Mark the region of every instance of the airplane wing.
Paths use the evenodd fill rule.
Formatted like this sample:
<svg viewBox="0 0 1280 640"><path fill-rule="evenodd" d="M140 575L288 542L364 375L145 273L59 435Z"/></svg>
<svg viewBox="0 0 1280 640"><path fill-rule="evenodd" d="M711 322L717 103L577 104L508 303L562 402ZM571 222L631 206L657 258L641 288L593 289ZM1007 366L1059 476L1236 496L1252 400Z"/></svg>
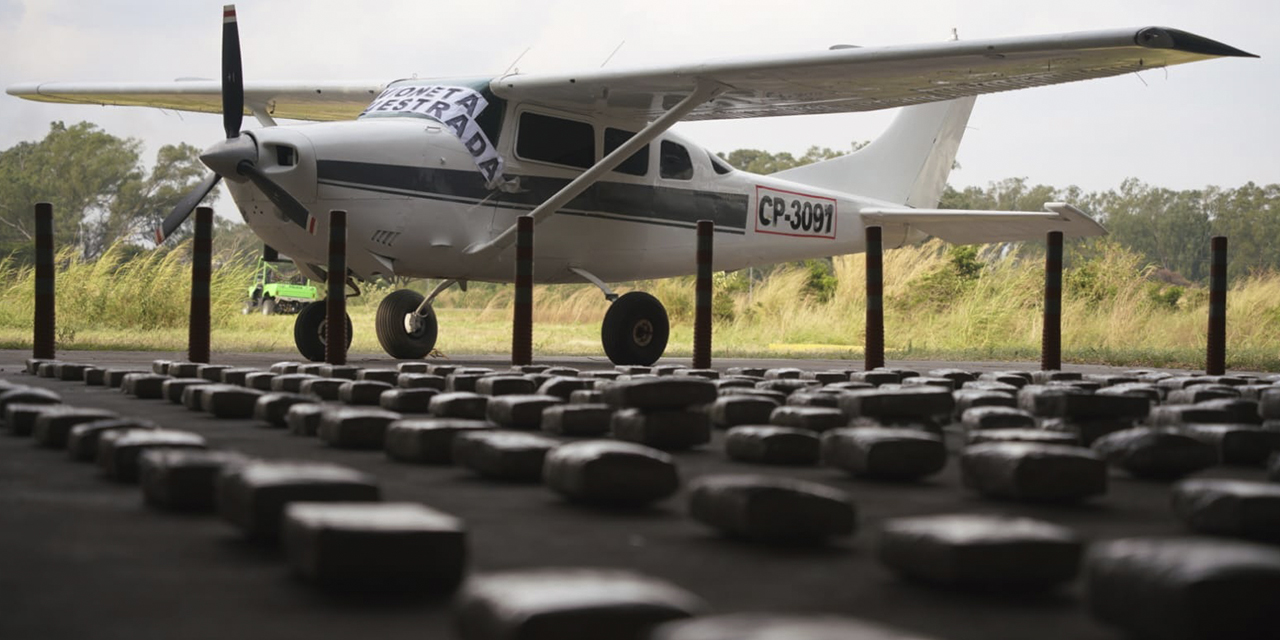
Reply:
<svg viewBox="0 0 1280 640"><path fill-rule="evenodd" d="M165 109L221 114L222 106L220 80L177 80L172 82L152 83L32 83L8 87L7 93L30 100L57 103L155 107ZM253 108L258 108L275 118L324 121L353 119L385 88L386 82L260 82L244 81L246 115L250 115Z"/></svg>
<svg viewBox="0 0 1280 640"><path fill-rule="evenodd" d="M1177 29L1151 27L1052 35L867 48L848 48L801 54L736 59L688 65L627 70L597 69L581 73L504 76L489 84L498 97L533 102L574 111L607 112L620 118L649 121L661 116L702 84L717 86L720 94L683 117L685 121L876 110L973 95L1110 76L1224 56L1257 57L1221 43ZM220 114L220 86L216 80L179 80L162 83L35 83L8 87L8 94L43 102L153 107ZM338 120L355 118L385 86L386 82L244 82L246 108L258 108L278 119Z"/></svg>
<svg viewBox="0 0 1280 640"><path fill-rule="evenodd" d="M1038 240L1043 240L1048 232L1060 231L1068 238L1106 235L1106 229L1076 207L1062 203L1045 203L1046 212L979 211L936 209L864 209L860 212L865 226L909 227L939 238L953 244L970 244Z"/></svg>
<svg viewBox="0 0 1280 640"><path fill-rule="evenodd" d="M495 79L490 86L497 96L578 111L598 112L645 121L659 117L699 84L716 83L723 92L682 118L687 121L876 110L1023 88L1105 77L1225 56L1257 57L1216 41L1175 29L1151 27L1049 35L868 48L845 48L804 54L737 59L682 66L628 70L594 69L581 74L515 75Z"/></svg>

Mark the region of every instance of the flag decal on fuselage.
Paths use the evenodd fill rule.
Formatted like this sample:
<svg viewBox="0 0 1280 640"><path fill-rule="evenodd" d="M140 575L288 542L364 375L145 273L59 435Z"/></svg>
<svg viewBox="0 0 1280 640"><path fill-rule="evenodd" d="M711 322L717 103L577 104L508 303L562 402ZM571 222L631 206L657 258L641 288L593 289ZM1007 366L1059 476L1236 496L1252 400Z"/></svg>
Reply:
<svg viewBox="0 0 1280 640"><path fill-rule="evenodd" d="M422 117L437 121L451 131L466 147L488 184L493 185L501 178L503 162L493 144L477 122L477 118L489 104L481 93L471 88L458 86L398 84L385 90L361 113L360 117L411 116Z"/></svg>

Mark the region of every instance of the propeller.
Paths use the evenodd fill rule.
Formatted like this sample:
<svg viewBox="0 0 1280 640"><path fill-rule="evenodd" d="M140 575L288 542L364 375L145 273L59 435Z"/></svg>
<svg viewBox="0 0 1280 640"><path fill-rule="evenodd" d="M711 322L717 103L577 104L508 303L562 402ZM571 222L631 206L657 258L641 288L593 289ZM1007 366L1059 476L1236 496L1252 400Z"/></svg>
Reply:
<svg viewBox="0 0 1280 640"><path fill-rule="evenodd" d="M273 181L249 160L241 160L237 167L238 173L249 178L258 189L283 213L285 217L299 226L310 231L309 224L310 213L301 203L278 184Z"/></svg>
<svg viewBox="0 0 1280 640"><path fill-rule="evenodd" d="M189 216L196 207L213 189L221 181L221 176L215 173L210 173L196 188L183 197L155 231L155 241L158 246L168 237L174 233L177 229Z"/></svg>
<svg viewBox="0 0 1280 640"><path fill-rule="evenodd" d="M310 213L298 200L256 166L257 146L250 136L242 140L240 130L243 121L244 95L241 55L235 5L225 5L223 11L222 67L221 84L222 108L226 140L215 145L201 155L201 160L213 170L197 187L182 198L156 231L155 238L158 246L179 227L224 176L233 179L248 178L282 212L285 218L310 231Z"/></svg>
<svg viewBox="0 0 1280 640"><path fill-rule="evenodd" d="M224 5L222 44L222 101L224 128L228 140L239 136L243 117L244 97L241 57L238 29L234 5Z"/></svg>

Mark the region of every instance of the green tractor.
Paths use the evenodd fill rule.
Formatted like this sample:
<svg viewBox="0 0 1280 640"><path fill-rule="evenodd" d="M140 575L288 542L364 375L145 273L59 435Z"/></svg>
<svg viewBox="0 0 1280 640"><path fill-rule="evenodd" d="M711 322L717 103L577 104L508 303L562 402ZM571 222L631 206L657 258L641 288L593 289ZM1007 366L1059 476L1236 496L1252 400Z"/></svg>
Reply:
<svg viewBox="0 0 1280 640"><path fill-rule="evenodd" d="M307 280L301 275L285 276L277 265L265 259L261 259L253 283L248 289L249 297L241 313L248 314L258 310L264 315L283 314L296 314L306 305L317 300L319 296L317 287L307 284Z"/></svg>

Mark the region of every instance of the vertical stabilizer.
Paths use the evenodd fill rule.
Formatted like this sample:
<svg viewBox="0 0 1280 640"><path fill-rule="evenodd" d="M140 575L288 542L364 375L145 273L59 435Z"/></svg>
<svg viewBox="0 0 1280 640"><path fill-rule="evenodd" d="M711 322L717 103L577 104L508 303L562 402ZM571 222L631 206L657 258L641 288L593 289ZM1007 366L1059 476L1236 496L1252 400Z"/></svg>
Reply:
<svg viewBox="0 0 1280 640"><path fill-rule="evenodd" d="M975 101L974 97L905 107L882 135L869 145L849 155L780 172L775 176L803 184L850 193L917 208L932 208L937 206L953 164Z"/></svg>

